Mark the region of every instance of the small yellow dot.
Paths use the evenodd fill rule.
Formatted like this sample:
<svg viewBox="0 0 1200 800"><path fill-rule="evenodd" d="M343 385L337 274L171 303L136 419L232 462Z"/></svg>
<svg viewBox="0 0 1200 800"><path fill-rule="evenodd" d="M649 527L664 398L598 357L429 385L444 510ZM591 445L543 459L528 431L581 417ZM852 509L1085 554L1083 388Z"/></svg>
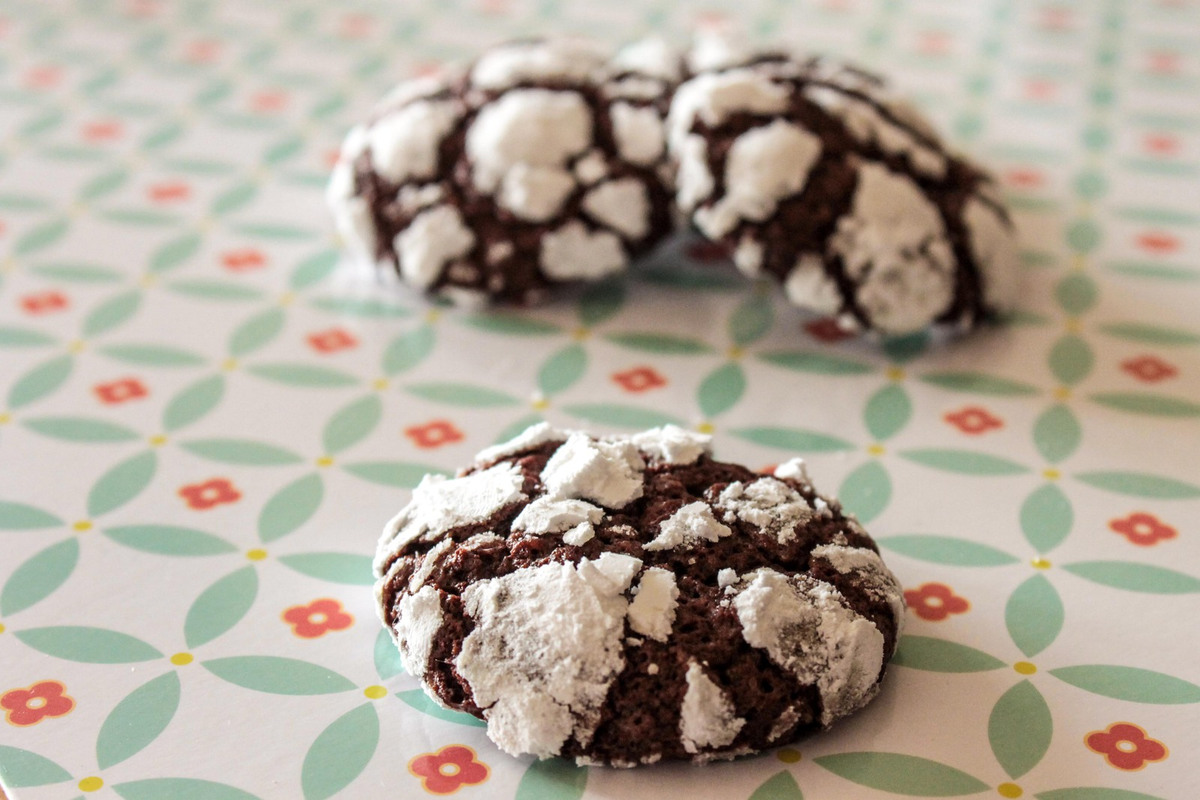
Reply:
<svg viewBox="0 0 1200 800"><path fill-rule="evenodd" d="M83 340L74 340L67 346L70 353L78 353L84 350L86 345Z"/></svg>
<svg viewBox="0 0 1200 800"><path fill-rule="evenodd" d="M149 437L148 441L151 446L158 447L167 443L169 439L164 435L159 434Z"/></svg>
<svg viewBox="0 0 1200 800"><path fill-rule="evenodd" d="M903 369L899 367L893 366L886 369L886 377L892 381L900 381L904 379L905 373Z"/></svg>
<svg viewBox="0 0 1200 800"><path fill-rule="evenodd" d="M221 368L226 371L230 371L234 370L238 367L238 363L236 359L230 358L223 361L221 365Z"/></svg>
<svg viewBox="0 0 1200 800"><path fill-rule="evenodd" d="M543 397L537 397L531 401L532 408L540 411L549 408L549 401Z"/></svg>
<svg viewBox="0 0 1200 800"><path fill-rule="evenodd" d="M88 531L93 527L93 523L89 520L79 520L72 525L73 529L80 532Z"/></svg>
<svg viewBox="0 0 1200 800"><path fill-rule="evenodd" d="M1086 267L1086 260L1082 254L1077 253L1073 255L1071 262L1071 268L1077 271L1083 271Z"/></svg>
<svg viewBox="0 0 1200 800"><path fill-rule="evenodd" d="M387 695L387 689L381 685L372 685L363 690L363 694L370 699L379 699Z"/></svg>
<svg viewBox="0 0 1200 800"><path fill-rule="evenodd" d="M424 317L426 322L433 323L440 319L441 313L438 309L431 309L426 312Z"/></svg>
<svg viewBox="0 0 1200 800"><path fill-rule="evenodd" d="M886 449L879 443L874 443L868 446L867 451L871 456L881 456L886 453Z"/></svg>
<svg viewBox="0 0 1200 800"><path fill-rule="evenodd" d="M295 294L292 292L285 292L280 296L279 301L280 305L285 306L289 305L294 302L295 298Z"/></svg>
<svg viewBox="0 0 1200 800"><path fill-rule="evenodd" d="M1002 797L1009 798L1020 798L1023 794L1021 787L1013 783L1002 783L997 787L997 791Z"/></svg>
<svg viewBox="0 0 1200 800"><path fill-rule="evenodd" d="M1031 675L1037 672L1037 668L1033 663L1025 661L1015 662L1013 666L1014 670L1020 674L1025 675Z"/></svg>
<svg viewBox="0 0 1200 800"><path fill-rule="evenodd" d="M1070 399L1071 395L1071 390L1067 387L1061 386L1053 389L1053 396L1056 400L1063 401Z"/></svg>
<svg viewBox="0 0 1200 800"><path fill-rule="evenodd" d="M100 777L94 776L90 776L79 781L78 787L81 791L88 792L96 791L104 786L104 782Z"/></svg>
<svg viewBox="0 0 1200 800"><path fill-rule="evenodd" d="M577 341L581 341L587 339L590 335L590 329L583 326L578 326L572 332L572 338Z"/></svg>
<svg viewBox="0 0 1200 800"><path fill-rule="evenodd" d="M2 624L0 624L0 634L4 633L5 629L5 626Z"/></svg>
<svg viewBox="0 0 1200 800"><path fill-rule="evenodd" d="M0 424L5 424L11 421L11 415L7 413L0 413Z"/></svg>
<svg viewBox="0 0 1200 800"><path fill-rule="evenodd" d="M184 666L190 664L194 659L192 654L185 652L180 652L170 656L170 662L175 665L180 666Z"/></svg>
<svg viewBox="0 0 1200 800"><path fill-rule="evenodd" d="M727 352L728 358L736 360L741 358L744 354L744 350L741 346L734 345L729 348Z"/></svg>
<svg viewBox="0 0 1200 800"><path fill-rule="evenodd" d="M247 551L246 556L249 560L256 561L265 560L268 556L267 550L257 548Z"/></svg>
<svg viewBox="0 0 1200 800"><path fill-rule="evenodd" d="M150 288L156 285L158 279L153 275L147 274L140 277L139 283L142 288Z"/></svg>
<svg viewBox="0 0 1200 800"><path fill-rule="evenodd" d="M204 217L197 222L197 226L200 231L205 232L209 231L214 227L215 223L214 219L211 217Z"/></svg>
<svg viewBox="0 0 1200 800"><path fill-rule="evenodd" d="M384 390L388 388L389 384L388 380L384 378L379 378L374 380L371 387L375 390L380 391Z"/></svg>
<svg viewBox="0 0 1200 800"><path fill-rule="evenodd" d="M793 748L782 748L776 753L776 757L781 761L785 763L798 763L802 758L801 752Z"/></svg>
<svg viewBox="0 0 1200 800"><path fill-rule="evenodd" d="M1045 468L1042 473L1043 477L1047 480L1052 481L1058 480L1061 476L1061 473L1056 468Z"/></svg>
<svg viewBox="0 0 1200 800"><path fill-rule="evenodd" d="M324 455L316 459L316 465L319 467L328 467L334 464L334 459L328 455Z"/></svg>
<svg viewBox="0 0 1200 800"><path fill-rule="evenodd" d="M1031 565L1037 569L1047 569L1051 567L1051 562L1047 559L1040 557L1031 560Z"/></svg>
<svg viewBox="0 0 1200 800"><path fill-rule="evenodd" d="M706 434L711 434L715 431L715 427L709 421L705 421L700 423L696 426L697 431Z"/></svg>
<svg viewBox="0 0 1200 800"><path fill-rule="evenodd" d="M1068 317L1065 321L1065 328L1068 333L1077 334L1081 331L1081 324L1079 319L1075 317Z"/></svg>

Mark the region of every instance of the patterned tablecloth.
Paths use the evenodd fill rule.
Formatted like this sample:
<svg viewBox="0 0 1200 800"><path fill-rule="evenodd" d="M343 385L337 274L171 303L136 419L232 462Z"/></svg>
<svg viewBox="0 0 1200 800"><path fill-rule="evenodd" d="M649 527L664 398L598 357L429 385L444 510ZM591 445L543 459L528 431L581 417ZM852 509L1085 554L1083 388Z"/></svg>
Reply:
<svg viewBox="0 0 1200 800"><path fill-rule="evenodd" d="M11 0L0 6L0 698L0 780L12 798L413 798L436 792L466 798L859 798L969 795L1074 800L1194 797L1200 774L1200 321L1200 7L1192 0L1132 2L865 0L586 3L563 0L439 0L387 3ZM880 67L1001 177L1021 232L1025 291L1011 324L950 343L918 335L872 345L785 306L774 286L749 284L697 242L668 248L624 279L569 293L532 312L464 313L346 276L321 198L339 137L393 81L515 34L568 31L614 41L655 30L681 38L696 24L790 39ZM818 485L838 494L874 534L908 592L909 625L882 693L867 710L824 734L735 763L620 771L510 758L491 746L474 720L433 707L402 669L372 610L370 560L378 532L425 471L449 471L479 449L539 419L604 432L673 422L713 432L717 456L760 467L800 453Z"/></svg>

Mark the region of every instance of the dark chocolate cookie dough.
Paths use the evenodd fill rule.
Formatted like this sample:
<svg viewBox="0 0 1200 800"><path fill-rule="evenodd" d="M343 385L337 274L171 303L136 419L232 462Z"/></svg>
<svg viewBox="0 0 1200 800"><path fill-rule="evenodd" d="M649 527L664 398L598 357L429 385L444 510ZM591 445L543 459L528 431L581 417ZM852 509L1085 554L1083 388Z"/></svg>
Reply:
<svg viewBox="0 0 1200 800"><path fill-rule="evenodd" d="M455 479L426 477L407 506L386 527L375 562L380 616L398 645L405 666L440 704L486 719L489 737L505 752L627 766L667 759L727 759L780 744L856 711L874 696L897 641L904 609L900 587L857 522L813 489L799 460L787 461L769 476L711 459L709 438L673 427L601 439L540 424L507 443L485 450Z"/></svg>

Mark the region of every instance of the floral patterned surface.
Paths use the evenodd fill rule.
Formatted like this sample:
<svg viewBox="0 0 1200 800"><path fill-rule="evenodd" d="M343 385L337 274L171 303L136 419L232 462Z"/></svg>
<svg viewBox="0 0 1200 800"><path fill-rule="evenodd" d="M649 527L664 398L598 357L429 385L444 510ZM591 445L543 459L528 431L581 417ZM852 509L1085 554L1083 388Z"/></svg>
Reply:
<svg viewBox="0 0 1200 800"><path fill-rule="evenodd" d="M1193 1L834 0L608 4L545 0L377 3L12 0L0 7L0 689L0 782L13 798L619 797L819 798L970 795L1075 800L1192 797L1200 675L1195 621L1200 615L1200 267L1200 8ZM696 26L731 27L754 37L783 36L882 68L1003 180L1022 235L1024 302L1009 324L957 342L919 336L870 344L786 307L773 286L745 283L703 243L680 242L643 263L630 278L570 292L531 312L466 313L366 284L344 273L320 194L341 134L392 82L511 35L565 31L616 41L656 29L677 36ZM837 492L874 533L907 590L909 625L882 694L867 710L826 733L738 763L619 771L509 758L490 745L477 721L433 706L402 671L372 609L369 562L378 530L426 471L448 472L482 447L539 419L609 431L674 422L713 432L718 456L762 467L800 453L820 487Z"/></svg>

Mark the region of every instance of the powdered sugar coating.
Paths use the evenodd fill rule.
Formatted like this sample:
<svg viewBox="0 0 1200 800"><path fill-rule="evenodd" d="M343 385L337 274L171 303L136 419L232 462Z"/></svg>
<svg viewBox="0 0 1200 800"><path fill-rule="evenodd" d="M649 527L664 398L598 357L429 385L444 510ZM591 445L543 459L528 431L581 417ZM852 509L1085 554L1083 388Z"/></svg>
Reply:
<svg viewBox="0 0 1200 800"><path fill-rule="evenodd" d="M644 465L635 445L627 441L596 441L582 433L573 433L548 461L540 476L548 495L555 497L590 499L608 508L620 508L642 495L643 485L640 473Z"/></svg>
<svg viewBox="0 0 1200 800"><path fill-rule="evenodd" d="M716 507L726 522L731 522L736 519L753 525L764 532L776 537L781 544L785 544L796 535L796 528L804 523L813 516L812 509L800 493L782 481L768 477L763 477L749 483L733 482L720 493Z"/></svg>
<svg viewBox="0 0 1200 800"><path fill-rule="evenodd" d="M712 455L712 436L687 430L672 424L661 427L652 429L632 435L630 440L643 454L649 460L662 463L680 465L691 464L704 455Z"/></svg>
<svg viewBox="0 0 1200 800"><path fill-rule="evenodd" d="M680 507L672 516L660 522L658 535L644 546L647 551L663 550L693 546L700 542L715 542L722 538L732 534L731 529L717 520L708 504L699 501Z"/></svg>
<svg viewBox="0 0 1200 800"><path fill-rule="evenodd" d="M745 724L745 720L737 716L735 709L725 692L708 677L699 663L693 660L689 662L686 676L687 690L683 701L680 724L680 732L685 751L695 753L715 747L722 747L732 742Z"/></svg>
<svg viewBox="0 0 1200 800"><path fill-rule="evenodd" d="M629 623L633 631L661 642L667 641L675 618L675 608L679 593L674 573L658 567L651 567L646 570L634 590L635 596L629 608Z"/></svg>

